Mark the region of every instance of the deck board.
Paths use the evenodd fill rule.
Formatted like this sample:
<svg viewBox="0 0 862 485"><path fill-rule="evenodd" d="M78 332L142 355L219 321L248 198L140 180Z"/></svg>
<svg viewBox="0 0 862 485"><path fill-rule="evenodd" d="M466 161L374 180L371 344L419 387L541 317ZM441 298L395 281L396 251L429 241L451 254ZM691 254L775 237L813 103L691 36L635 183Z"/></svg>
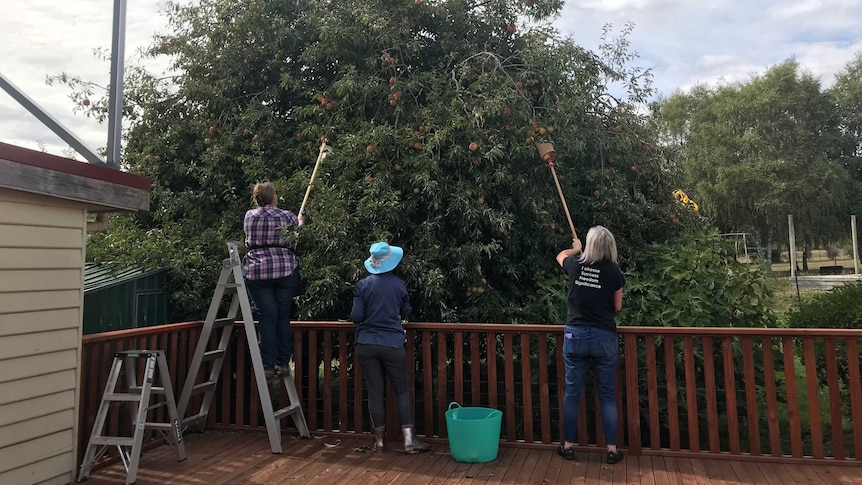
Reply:
<svg viewBox="0 0 862 485"><path fill-rule="evenodd" d="M674 485L681 484L720 485L760 484L767 485L819 484L830 485L862 485L862 466L791 464L720 459L626 455L623 461L615 465L604 464L604 453L578 453L575 462L564 461L551 449L501 447L497 459L487 463L461 463L452 459L446 444L434 444L431 452L412 455L403 454L397 442L387 442L387 450L382 453L365 452L362 447L370 446L371 438L349 438L338 441L334 438L302 440L286 436L283 441L284 453L280 455L271 454L268 440L263 433L208 431L203 434L192 434L185 437L188 458L182 462L176 462L174 450L167 445L148 451L141 457L137 483L141 485L176 483L195 485L305 483L323 485L335 485L343 483L410 484L551 484L560 483L586 485L610 483L633 485ZM92 471L88 485L123 483L126 470L118 463Z"/></svg>

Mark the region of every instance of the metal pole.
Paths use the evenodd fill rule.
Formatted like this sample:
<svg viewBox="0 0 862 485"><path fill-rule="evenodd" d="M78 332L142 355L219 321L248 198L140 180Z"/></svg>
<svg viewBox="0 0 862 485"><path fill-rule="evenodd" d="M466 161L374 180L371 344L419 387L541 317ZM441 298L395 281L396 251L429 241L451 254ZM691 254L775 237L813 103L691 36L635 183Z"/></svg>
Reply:
<svg viewBox="0 0 862 485"><path fill-rule="evenodd" d="M113 19L113 25L109 90L107 158L108 165L120 169L120 161L123 109L124 59L126 16L126 0L114 0Z"/></svg>
<svg viewBox="0 0 862 485"><path fill-rule="evenodd" d="M857 232L856 215L851 215L851 222L852 242L853 246L854 266L854 274L858 275L860 274L858 245Z"/></svg>
<svg viewBox="0 0 862 485"><path fill-rule="evenodd" d="M792 214L788 215L789 233L790 255L790 266L791 276L794 277L796 276L796 259L795 236L793 218Z"/></svg>

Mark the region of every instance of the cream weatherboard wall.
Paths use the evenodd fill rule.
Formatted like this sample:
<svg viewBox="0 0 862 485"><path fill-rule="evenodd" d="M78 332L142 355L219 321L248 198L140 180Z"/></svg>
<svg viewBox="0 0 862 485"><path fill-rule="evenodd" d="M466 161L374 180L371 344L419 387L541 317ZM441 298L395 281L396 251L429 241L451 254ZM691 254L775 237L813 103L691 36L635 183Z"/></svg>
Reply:
<svg viewBox="0 0 862 485"><path fill-rule="evenodd" d="M83 274L86 234L87 208L81 203L0 188L0 484L65 483L75 482L77 416L83 297Z"/></svg>

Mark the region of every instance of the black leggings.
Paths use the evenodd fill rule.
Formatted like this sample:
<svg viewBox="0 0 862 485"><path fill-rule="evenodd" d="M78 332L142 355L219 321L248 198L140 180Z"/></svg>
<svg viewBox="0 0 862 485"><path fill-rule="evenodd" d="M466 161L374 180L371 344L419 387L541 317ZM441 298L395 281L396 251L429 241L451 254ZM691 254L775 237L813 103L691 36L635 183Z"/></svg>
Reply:
<svg viewBox="0 0 862 485"><path fill-rule="evenodd" d="M397 348L371 344L357 344L356 352L368 393L368 405L373 427L378 430L385 426L385 379L387 375L396 395L399 419L402 428L414 426L411 408L411 398L407 371L406 352L404 347Z"/></svg>

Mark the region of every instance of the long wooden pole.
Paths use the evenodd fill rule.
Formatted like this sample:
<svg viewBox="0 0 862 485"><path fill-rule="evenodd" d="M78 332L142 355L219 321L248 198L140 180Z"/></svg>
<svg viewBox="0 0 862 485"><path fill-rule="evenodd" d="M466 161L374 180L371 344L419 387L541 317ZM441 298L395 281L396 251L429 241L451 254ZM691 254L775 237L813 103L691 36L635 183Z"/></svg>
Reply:
<svg viewBox="0 0 862 485"><path fill-rule="evenodd" d="M573 240L577 238L576 232L573 223L562 189L555 171L553 162L549 162L548 164L551 170L556 186L558 190L565 213L573 236Z"/></svg>
<svg viewBox="0 0 862 485"><path fill-rule="evenodd" d="M313 169L311 177L298 214L304 214L304 209L308 200L311 190L313 184L320 165L323 160L330 151L331 150L325 141L321 145L319 150L319 154L316 161L315 165Z"/></svg>

